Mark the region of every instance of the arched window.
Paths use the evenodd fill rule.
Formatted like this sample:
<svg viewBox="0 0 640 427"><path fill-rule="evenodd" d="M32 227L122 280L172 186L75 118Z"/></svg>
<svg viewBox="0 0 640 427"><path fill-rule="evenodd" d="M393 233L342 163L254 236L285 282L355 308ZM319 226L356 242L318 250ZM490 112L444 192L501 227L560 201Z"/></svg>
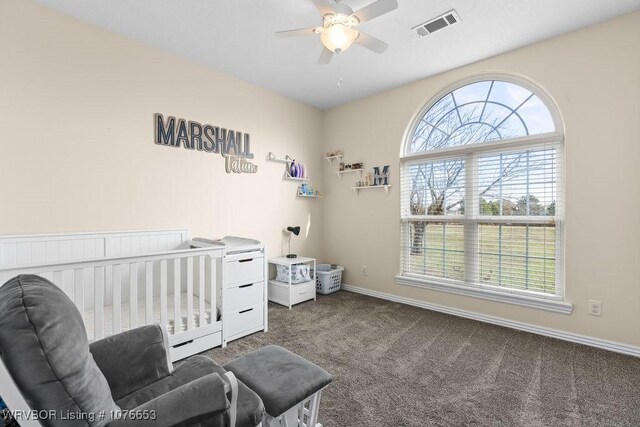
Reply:
<svg viewBox="0 0 640 427"><path fill-rule="evenodd" d="M508 76L465 81L428 103L411 125L401 159L401 210L402 230L400 283L447 289L461 288L468 294L470 289L487 292L505 291L514 296L517 304L532 299L562 300L561 179L563 134L559 116L549 97L530 83Z"/></svg>

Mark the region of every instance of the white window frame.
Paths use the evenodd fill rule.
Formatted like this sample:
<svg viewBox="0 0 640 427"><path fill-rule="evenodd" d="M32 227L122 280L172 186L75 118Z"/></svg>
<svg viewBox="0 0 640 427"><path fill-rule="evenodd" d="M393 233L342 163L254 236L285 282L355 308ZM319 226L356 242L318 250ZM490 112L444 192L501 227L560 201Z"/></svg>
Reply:
<svg viewBox="0 0 640 427"><path fill-rule="evenodd" d="M465 267L465 281L413 274L400 272L396 277L397 284L417 287L528 307L566 314L572 313L572 304L565 300L564 277L564 214L563 210L564 190L564 126L555 102L544 90L525 78L507 74L492 73L473 76L451 84L434 96L414 116L404 138L400 155L400 174L404 178L407 165L417 160L434 161L455 158L465 158L465 201L471 195L472 199L476 198L476 172L479 156L483 154L508 152L520 149L527 150L545 148L556 148L557 169L556 196L556 210L554 219L546 217L520 217L506 216L502 218L491 217L491 222L508 224L521 223L546 223L555 222L556 232L556 251L555 255L556 277L555 285L557 290L555 295L471 282L468 276L469 269ZM502 81L518 85L529 90L543 102L549 111L554 124L554 132L526 136L414 153L408 153L416 129L423 117L442 97L464 86L487 80ZM420 219L476 225L482 222L483 217L479 215L478 204L471 200L463 217L442 215L406 218L402 211L406 207L401 205L401 237L404 232L405 224L411 221ZM465 252L471 253L477 266L477 227L465 227ZM401 244L399 265L403 266L404 249ZM401 178L402 186L410 185ZM402 187L401 194L406 190Z"/></svg>

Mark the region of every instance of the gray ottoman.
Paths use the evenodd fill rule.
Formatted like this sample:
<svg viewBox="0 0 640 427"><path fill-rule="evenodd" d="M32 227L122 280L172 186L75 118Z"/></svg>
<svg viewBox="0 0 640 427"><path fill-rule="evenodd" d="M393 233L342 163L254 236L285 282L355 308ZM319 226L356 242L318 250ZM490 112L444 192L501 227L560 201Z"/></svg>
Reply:
<svg viewBox="0 0 640 427"><path fill-rule="evenodd" d="M263 402L267 413L262 425L267 427L284 425L289 427L300 426L312 427L316 426L321 392L332 380L331 375L323 369L301 357L279 346L270 345L243 356L226 364L224 368L234 373L238 379L259 395Z"/></svg>

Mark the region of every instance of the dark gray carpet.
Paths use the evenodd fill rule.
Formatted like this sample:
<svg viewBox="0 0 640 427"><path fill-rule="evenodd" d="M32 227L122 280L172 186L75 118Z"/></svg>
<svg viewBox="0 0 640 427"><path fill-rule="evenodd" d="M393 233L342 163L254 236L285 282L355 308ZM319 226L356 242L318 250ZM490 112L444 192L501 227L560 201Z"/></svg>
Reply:
<svg viewBox="0 0 640 427"><path fill-rule="evenodd" d="M269 304L269 333L259 333L233 342L225 349L218 348L206 353L221 364L267 344L280 345L320 365L333 375L334 381L323 393L319 420L325 427L354 426L640 426L640 359L518 331L347 292L341 292L295 306L291 311L278 305Z"/></svg>

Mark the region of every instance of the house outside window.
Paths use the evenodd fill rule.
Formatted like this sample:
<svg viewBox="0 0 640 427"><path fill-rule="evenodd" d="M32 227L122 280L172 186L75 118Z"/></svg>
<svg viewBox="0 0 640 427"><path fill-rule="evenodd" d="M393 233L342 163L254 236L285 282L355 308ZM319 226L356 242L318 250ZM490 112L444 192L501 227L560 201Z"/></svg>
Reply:
<svg viewBox="0 0 640 427"><path fill-rule="evenodd" d="M563 162L563 129L559 114L549 96L530 82L510 76L486 76L461 82L427 103L412 124L405 141L401 160L401 271L397 278L398 283L440 290L567 313L572 306L564 302L562 170Z"/></svg>

